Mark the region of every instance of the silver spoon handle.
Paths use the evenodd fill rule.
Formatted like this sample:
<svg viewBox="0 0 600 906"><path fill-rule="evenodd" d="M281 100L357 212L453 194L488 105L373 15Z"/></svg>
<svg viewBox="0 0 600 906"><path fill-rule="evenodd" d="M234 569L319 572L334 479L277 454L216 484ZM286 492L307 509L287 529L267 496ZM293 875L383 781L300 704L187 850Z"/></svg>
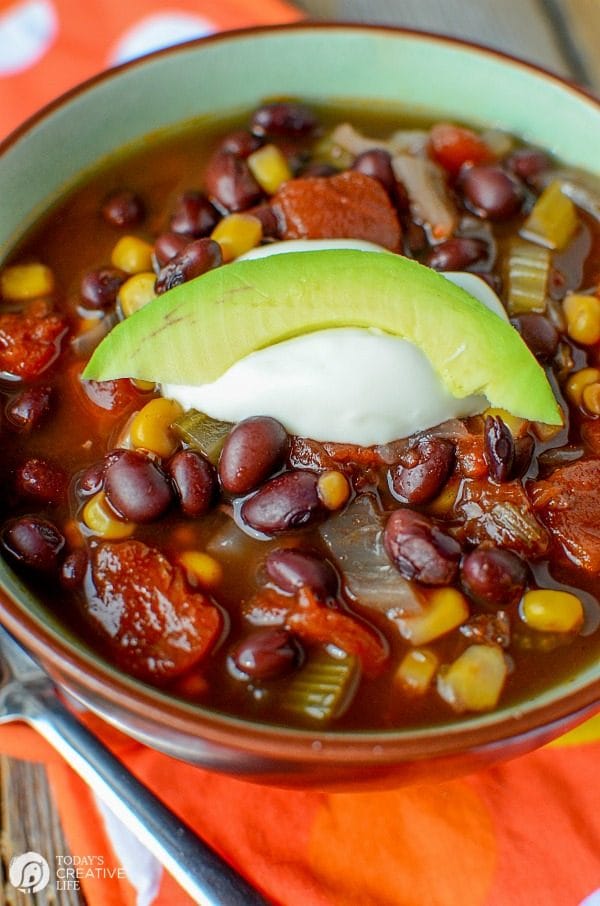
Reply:
<svg viewBox="0 0 600 906"><path fill-rule="evenodd" d="M80 776L162 864L199 906L266 906L266 900L206 843L201 840L164 805L90 732L61 704L54 694L36 693L29 689L25 719L58 751Z"/></svg>

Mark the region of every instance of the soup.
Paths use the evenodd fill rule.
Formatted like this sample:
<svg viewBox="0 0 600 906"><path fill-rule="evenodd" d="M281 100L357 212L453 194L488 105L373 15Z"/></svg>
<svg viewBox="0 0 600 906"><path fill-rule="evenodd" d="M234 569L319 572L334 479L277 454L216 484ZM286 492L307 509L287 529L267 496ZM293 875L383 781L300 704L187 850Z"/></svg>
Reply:
<svg viewBox="0 0 600 906"><path fill-rule="evenodd" d="M0 393L2 397L1 530L3 555L60 617L126 673L217 710L280 725L381 728L438 723L526 699L596 658L600 640L598 506L594 492L600 477L600 297L600 190L590 176L564 169L551 156L502 132L448 123L407 122L397 113L357 116L355 111L315 110L294 101L263 105L242 121L191 129L120 157L91 175L35 228L0 271ZM316 268L345 270L371 260L373 272L405 265L417 283L438 270L461 304L489 327L469 340L491 343L490 374L496 331L514 333L520 356L535 357L545 370L563 415L553 424L487 403L481 393L457 398L416 342L361 327L338 312L335 324L303 329L239 356L212 381L172 382L157 347L149 379L133 372L100 380L81 376L96 348L110 364L114 338L176 299L191 307L229 275L286 273L314 287ZM380 301L367 280L346 310L374 312ZM431 348L440 331L435 312L422 328ZM182 335L173 334L165 356L177 365ZM515 399L535 395L515 372ZM244 340L256 329L249 315L239 332Z"/></svg>

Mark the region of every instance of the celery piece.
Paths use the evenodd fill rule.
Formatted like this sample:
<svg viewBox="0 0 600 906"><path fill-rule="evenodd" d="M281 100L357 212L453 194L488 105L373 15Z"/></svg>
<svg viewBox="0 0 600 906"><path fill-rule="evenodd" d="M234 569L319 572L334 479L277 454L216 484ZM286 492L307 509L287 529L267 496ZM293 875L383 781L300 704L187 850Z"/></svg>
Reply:
<svg viewBox="0 0 600 906"><path fill-rule="evenodd" d="M572 200L563 193L560 181L554 181L548 185L536 202L521 230L521 235L551 249L560 250L566 246L576 230L578 223L577 211Z"/></svg>
<svg viewBox="0 0 600 906"><path fill-rule="evenodd" d="M551 256L549 250L522 239L515 239L510 242L508 257L506 264L507 299L508 314L512 316L532 312L544 312L546 308L546 292L551 263Z"/></svg>
<svg viewBox="0 0 600 906"><path fill-rule="evenodd" d="M177 436L191 447L197 449L211 462L216 465L225 440L233 427L232 423L220 421L192 408L170 426Z"/></svg>
<svg viewBox="0 0 600 906"><path fill-rule="evenodd" d="M305 666L294 676L285 692L284 710L291 715L321 723L327 722L341 715L349 704L357 688L360 676L359 662L355 656L347 656L341 659L331 657L323 651L313 653Z"/></svg>

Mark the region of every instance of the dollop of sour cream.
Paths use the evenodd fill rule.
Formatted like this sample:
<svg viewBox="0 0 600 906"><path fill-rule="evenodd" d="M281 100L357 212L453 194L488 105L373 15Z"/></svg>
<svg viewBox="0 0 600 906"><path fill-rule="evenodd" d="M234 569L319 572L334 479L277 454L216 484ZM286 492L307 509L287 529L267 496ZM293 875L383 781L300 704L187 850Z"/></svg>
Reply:
<svg viewBox="0 0 600 906"><path fill-rule="evenodd" d="M324 441L343 442L366 446L385 443L431 427L453 417L463 417L482 412L488 404L484 396L471 396L460 399L450 395L424 354L414 343L371 329L347 327L314 331L254 352L238 361L214 382L196 386L163 384L163 396L176 400L186 409L195 408L217 419L236 422L253 415L267 415L278 419L289 433ZM385 249L368 242L353 240L294 240L262 246L236 260L240 260L296 251L342 248L388 253ZM507 316L500 301L485 281L472 274L451 272L443 275L464 289L505 320Z"/></svg>

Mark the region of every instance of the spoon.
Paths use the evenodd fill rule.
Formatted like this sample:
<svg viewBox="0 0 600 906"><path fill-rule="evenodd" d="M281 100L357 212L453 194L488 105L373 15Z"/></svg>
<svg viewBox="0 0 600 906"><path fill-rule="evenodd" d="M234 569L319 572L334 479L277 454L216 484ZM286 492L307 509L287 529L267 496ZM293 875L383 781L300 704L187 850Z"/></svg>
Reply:
<svg viewBox="0 0 600 906"><path fill-rule="evenodd" d="M129 771L60 701L54 684L37 662L17 643L4 627L0 626L0 662L3 668L0 683L0 724L17 720L24 721L35 729L58 751L79 775L161 863L164 867L199 906L266 906L266 901L216 852L196 835L143 785Z"/></svg>

